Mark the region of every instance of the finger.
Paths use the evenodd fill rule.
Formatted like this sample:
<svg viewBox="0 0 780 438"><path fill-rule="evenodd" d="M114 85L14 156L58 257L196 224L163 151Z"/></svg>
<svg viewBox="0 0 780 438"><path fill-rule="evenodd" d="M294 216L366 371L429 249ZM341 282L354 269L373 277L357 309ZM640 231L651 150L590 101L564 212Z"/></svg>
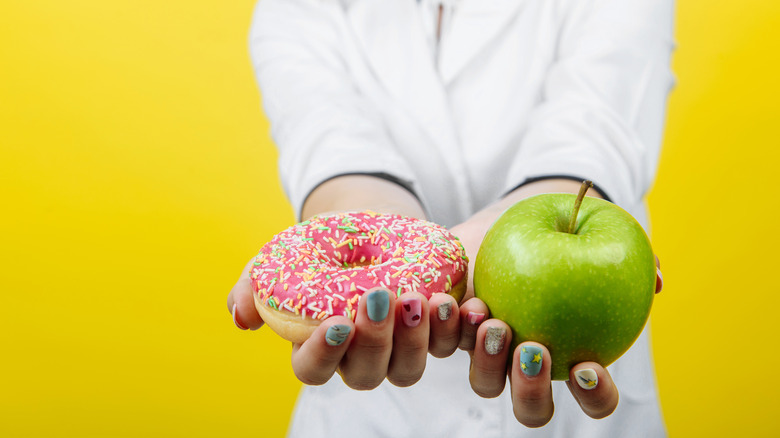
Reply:
<svg viewBox="0 0 780 438"><path fill-rule="evenodd" d="M309 338L302 344L294 344L292 356L292 368L297 378L306 385L320 385L325 383L332 377L349 346L354 332L354 325L350 319L342 316L334 316L321 323Z"/></svg>
<svg viewBox="0 0 780 438"><path fill-rule="evenodd" d="M351 388L361 390L368 390L377 387L384 379L387 373L393 345L393 331L395 318L390 309L395 309L395 296L384 289L371 289L361 296L355 323L355 334L340 366L340 373L345 383Z"/></svg>
<svg viewBox="0 0 780 438"><path fill-rule="evenodd" d="M393 336L393 346L387 374L388 380L393 384L400 387L411 386L421 378L425 368L427 356L430 329L429 316L429 304L424 295L416 292L409 292L396 299L394 331Z"/></svg>
<svg viewBox="0 0 780 438"><path fill-rule="evenodd" d="M491 319L480 325L477 332L475 349L473 354L469 377L472 388L478 395L487 398L498 397L503 391L507 377L507 360L510 349L512 335L509 326L505 323L497 319Z"/></svg>
<svg viewBox="0 0 780 438"><path fill-rule="evenodd" d="M477 298L471 298L463 303L459 308L461 333L459 347L460 349L470 351L475 348L477 330L479 325L486 319L489 313L487 306L483 301Z"/></svg>
<svg viewBox="0 0 780 438"><path fill-rule="evenodd" d="M572 367L567 385L584 412L591 417L597 419L603 418L609 415L616 409L619 398L619 393L608 371L595 362L584 362Z"/></svg>
<svg viewBox="0 0 780 438"><path fill-rule="evenodd" d="M249 272L254 260L253 258L244 268L239 279L228 294L227 301L228 311L232 313L234 324L243 331L248 329L255 330L259 328L263 325L263 321L256 310L250 281Z"/></svg>
<svg viewBox="0 0 780 438"><path fill-rule="evenodd" d="M661 292L663 288L663 277L660 268L660 261L657 255L656 254L655 258L657 270L656 271L656 284L655 293L657 294Z"/></svg>
<svg viewBox="0 0 780 438"><path fill-rule="evenodd" d="M461 336L460 327L459 308L455 299L450 295L443 293L438 293L433 295L429 301L430 317L429 315L430 327L430 334L428 350L434 357L441 358L448 357L454 353L458 346Z"/></svg>
<svg viewBox="0 0 780 438"><path fill-rule="evenodd" d="M517 347L514 352L510 377L510 382L514 413L518 421L528 427L541 427L548 423L553 416L554 408L550 375L551 363L549 351L543 345L533 342L525 342Z"/></svg>

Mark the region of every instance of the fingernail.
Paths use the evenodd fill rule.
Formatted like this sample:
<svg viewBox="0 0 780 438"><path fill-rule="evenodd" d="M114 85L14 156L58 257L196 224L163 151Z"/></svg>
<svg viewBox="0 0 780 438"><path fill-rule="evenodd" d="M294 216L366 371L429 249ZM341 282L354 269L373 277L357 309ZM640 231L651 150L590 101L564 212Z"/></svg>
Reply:
<svg viewBox="0 0 780 438"><path fill-rule="evenodd" d="M575 377L578 385L582 388L586 390L590 390L595 389L598 384L598 376L595 370L590 368L584 368L586 369L581 369L574 372Z"/></svg>
<svg viewBox="0 0 780 438"><path fill-rule="evenodd" d="M543 351L540 347L530 345L526 346L522 346L520 356L520 364L522 372L528 376L532 377L538 375L542 367L543 355Z"/></svg>
<svg viewBox="0 0 780 438"><path fill-rule="evenodd" d="M469 312L467 316L467 320L470 324L474 325L478 325L483 321L485 317L485 313L481 313Z"/></svg>
<svg viewBox="0 0 780 438"><path fill-rule="evenodd" d="M367 312L369 319L375 322L383 321L387 317L389 310L389 292L385 290L375 290L367 295Z"/></svg>
<svg viewBox="0 0 780 438"><path fill-rule="evenodd" d="M452 303L448 301L439 305L437 308L438 312L438 317L440 321L446 321L451 317L452 313Z"/></svg>
<svg viewBox="0 0 780 438"><path fill-rule="evenodd" d="M349 335L351 331L351 327L347 325L341 324L337 324L328 328L325 335L326 341L329 345L333 346L337 346L342 344L346 340Z"/></svg>
<svg viewBox="0 0 780 438"><path fill-rule="evenodd" d="M237 317L237 303L234 303L234 304L232 308L232 316L234 324L240 329L243 330L247 330L248 328L243 326L238 320Z"/></svg>
<svg viewBox="0 0 780 438"><path fill-rule="evenodd" d="M663 288L663 277L659 267L657 269L656 290L656 294L661 292Z"/></svg>
<svg viewBox="0 0 780 438"><path fill-rule="evenodd" d="M421 320L421 301L419 297L413 298L407 298L402 301L402 317L405 325L409 327L415 327L419 325Z"/></svg>
<svg viewBox="0 0 780 438"><path fill-rule="evenodd" d="M486 352L490 355L495 355L499 353L503 350L506 336L506 330L502 327L489 327L487 330L485 340L485 348Z"/></svg>

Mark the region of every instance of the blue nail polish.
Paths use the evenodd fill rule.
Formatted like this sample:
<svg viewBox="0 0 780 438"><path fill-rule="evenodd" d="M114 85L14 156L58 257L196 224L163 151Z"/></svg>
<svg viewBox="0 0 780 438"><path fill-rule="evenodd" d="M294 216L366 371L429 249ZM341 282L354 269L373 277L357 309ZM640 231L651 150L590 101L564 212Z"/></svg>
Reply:
<svg viewBox="0 0 780 438"><path fill-rule="evenodd" d="M538 375L542 367L543 351L540 347L528 345L529 346L522 346L520 356L520 364L522 372L525 374L532 377Z"/></svg>
<svg viewBox="0 0 780 438"><path fill-rule="evenodd" d="M342 344L346 340L349 335L351 331L351 327L347 325L342 324L338 324L332 326L328 328L325 335L326 341L329 345L333 346L337 346Z"/></svg>
<svg viewBox="0 0 780 438"><path fill-rule="evenodd" d="M367 301L366 306L369 319L376 322L383 321L387 316L389 312L389 292L385 290L377 290L370 293L366 296Z"/></svg>

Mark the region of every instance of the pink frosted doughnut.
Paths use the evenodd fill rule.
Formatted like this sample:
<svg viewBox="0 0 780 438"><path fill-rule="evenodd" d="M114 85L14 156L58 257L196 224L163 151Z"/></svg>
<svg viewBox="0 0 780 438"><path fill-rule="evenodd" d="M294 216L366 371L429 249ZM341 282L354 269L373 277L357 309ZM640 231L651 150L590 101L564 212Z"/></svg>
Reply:
<svg viewBox="0 0 780 438"><path fill-rule="evenodd" d="M275 236L257 255L250 270L250 277L256 306L261 317L277 334L293 342L304 342L321 321L333 315L343 315L355 321L359 299L365 291L379 286L399 295L416 290L429 298L435 293L449 293L459 301L466 292L468 261L460 241L443 227L426 221L397 215L384 215L371 212L359 212L316 217L293 226Z"/></svg>

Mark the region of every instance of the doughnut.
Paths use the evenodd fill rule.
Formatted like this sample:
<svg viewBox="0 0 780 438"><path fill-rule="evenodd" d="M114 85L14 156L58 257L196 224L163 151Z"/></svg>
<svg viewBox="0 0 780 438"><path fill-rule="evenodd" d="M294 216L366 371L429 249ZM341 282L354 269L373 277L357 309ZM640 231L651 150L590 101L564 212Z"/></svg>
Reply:
<svg viewBox="0 0 780 438"><path fill-rule="evenodd" d="M295 225L278 234L262 248L253 261L249 272L255 304L259 314L272 330L285 339L297 343L305 341L323 320L334 315L342 315L355 321L359 300L363 293L372 288L381 287L400 297L404 293L417 291L429 298L435 293L449 293L459 302L465 293L467 283L468 261L463 247L458 239L443 227L430 222L403 216L382 214L369 211L318 216Z"/></svg>

